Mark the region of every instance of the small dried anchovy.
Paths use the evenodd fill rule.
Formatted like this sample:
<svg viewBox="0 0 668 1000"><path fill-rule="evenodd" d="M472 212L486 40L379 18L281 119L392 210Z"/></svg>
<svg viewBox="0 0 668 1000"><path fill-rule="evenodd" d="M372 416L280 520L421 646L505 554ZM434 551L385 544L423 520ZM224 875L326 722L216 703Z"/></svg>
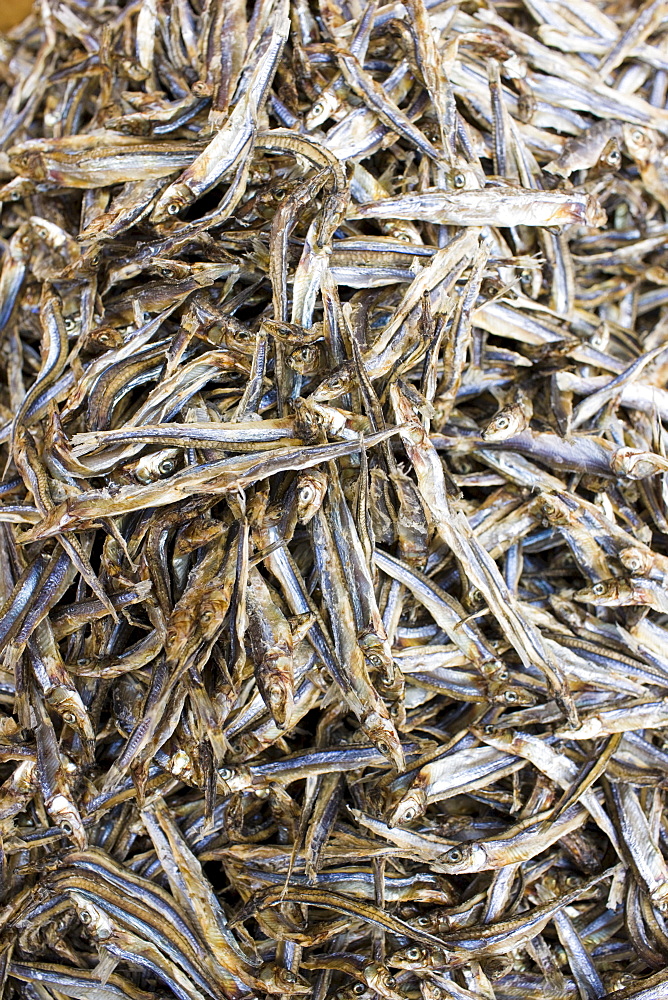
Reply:
<svg viewBox="0 0 668 1000"><path fill-rule="evenodd" d="M144 0L123 4L45 0L0 45L0 1000L239 1000L310 995L316 1000L660 1000L668 998L668 617L668 71L665 4L512 0L505 4L299 0Z"/></svg>

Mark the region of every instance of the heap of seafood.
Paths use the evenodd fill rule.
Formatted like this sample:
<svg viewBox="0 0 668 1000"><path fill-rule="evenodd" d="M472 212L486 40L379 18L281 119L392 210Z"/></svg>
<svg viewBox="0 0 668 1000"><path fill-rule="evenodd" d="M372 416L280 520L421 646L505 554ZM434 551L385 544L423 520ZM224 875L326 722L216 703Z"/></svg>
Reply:
<svg viewBox="0 0 668 1000"><path fill-rule="evenodd" d="M341 1000L665 1000L668 996L668 434L668 9L665 2L422 0L254 0L43 0L0 43L0 992L8 1000L244 1000L267 996Z"/></svg>

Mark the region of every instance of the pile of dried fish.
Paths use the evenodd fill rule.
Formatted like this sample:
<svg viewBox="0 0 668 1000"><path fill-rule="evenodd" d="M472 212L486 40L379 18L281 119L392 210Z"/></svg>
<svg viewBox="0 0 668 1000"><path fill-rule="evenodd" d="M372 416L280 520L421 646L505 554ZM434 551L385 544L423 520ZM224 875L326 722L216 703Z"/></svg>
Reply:
<svg viewBox="0 0 668 1000"><path fill-rule="evenodd" d="M42 0L29 19L0 41L0 606L0 984L7 1000L240 1000L260 996L401 1000L660 1000L668 998L668 745L668 389L668 25L666 4L552 0L376 2L309 0Z"/></svg>

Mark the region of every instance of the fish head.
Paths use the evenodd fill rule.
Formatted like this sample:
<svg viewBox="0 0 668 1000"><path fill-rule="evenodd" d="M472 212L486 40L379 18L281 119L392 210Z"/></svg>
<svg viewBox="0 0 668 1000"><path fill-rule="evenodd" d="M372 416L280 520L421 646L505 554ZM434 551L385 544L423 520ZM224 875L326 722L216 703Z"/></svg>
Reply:
<svg viewBox="0 0 668 1000"><path fill-rule="evenodd" d="M550 525L554 526L570 524L572 520L572 513L567 504L556 495L545 493L539 497L537 502L540 512Z"/></svg>
<svg viewBox="0 0 668 1000"><path fill-rule="evenodd" d="M388 809L385 816L385 820L389 826L393 827L419 819L426 812L427 800L424 790L415 784L399 801Z"/></svg>
<svg viewBox="0 0 668 1000"><path fill-rule="evenodd" d="M197 595L193 595L193 600L177 606L173 611L167 631L166 651L169 664L179 663L183 665L195 662L202 648L213 639L222 628L225 617L228 612L232 580L222 582L216 580L203 587Z"/></svg>
<svg viewBox="0 0 668 1000"><path fill-rule="evenodd" d="M610 460L611 469L616 475L635 480L641 480L656 475L660 472L668 470L668 460L662 456L651 452L643 451L629 447L621 447L616 450Z"/></svg>
<svg viewBox="0 0 668 1000"><path fill-rule="evenodd" d="M263 983L268 992L283 995L295 996L308 994L313 989L309 982L299 974L274 963L267 963L257 973L258 977Z"/></svg>
<svg viewBox="0 0 668 1000"><path fill-rule="evenodd" d="M287 359L290 366L301 375L306 376L316 375L320 368L321 358L321 350L319 344L307 344L301 345L292 350Z"/></svg>
<svg viewBox="0 0 668 1000"><path fill-rule="evenodd" d="M169 448L144 456L131 466L135 479L143 485L156 482L169 476L175 471L178 465L181 450Z"/></svg>
<svg viewBox="0 0 668 1000"><path fill-rule="evenodd" d="M230 759L235 761L240 760L240 761L249 759L255 756L266 747L264 741L253 733L247 732L233 738L230 742Z"/></svg>
<svg viewBox="0 0 668 1000"><path fill-rule="evenodd" d="M292 657L279 650L271 650L264 658L261 665L256 669L256 678L261 695L278 726L283 729L288 725L294 706L294 674Z"/></svg>
<svg viewBox="0 0 668 1000"><path fill-rule="evenodd" d="M321 507L327 491L327 476L325 472L315 469L311 469L306 472L301 473L297 478L296 498L297 506L297 520L303 525L307 524Z"/></svg>
<svg viewBox="0 0 668 1000"><path fill-rule="evenodd" d="M158 277L162 277L168 280L182 280L186 278L190 275L192 265L185 264L180 261L157 257L152 260L148 272Z"/></svg>
<svg viewBox="0 0 668 1000"><path fill-rule="evenodd" d="M334 90L324 90L317 98L313 105L306 114L304 119L307 130L311 130L316 128L328 119L337 109L340 102Z"/></svg>
<svg viewBox="0 0 668 1000"><path fill-rule="evenodd" d="M358 635L358 643L363 654L367 666L371 671L380 675L385 682L391 681L396 673L386 634L380 622L382 632L370 625Z"/></svg>
<svg viewBox="0 0 668 1000"><path fill-rule="evenodd" d="M389 965L395 968L410 970L418 970L427 967L429 952L430 949L422 945L413 944L393 952L387 959Z"/></svg>
<svg viewBox="0 0 668 1000"><path fill-rule="evenodd" d="M353 385L354 377L354 367L349 363L343 365L332 374L323 380L311 395L311 399L316 402L322 402L339 397L350 390Z"/></svg>
<svg viewBox="0 0 668 1000"><path fill-rule="evenodd" d="M16 173L32 180L42 182L47 180L47 170L42 152L26 143L9 149L9 165Z"/></svg>
<svg viewBox="0 0 668 1000"><path fill-rule="evenodd" d="M64 794L56 794L50 802L47 809L50 816L63 833L77 844L79 848L83 849L87 848L87 836L80 815L74 804Z"/></svg>
<svg viewBox="0 0 668 1000"><path fill-rule="evenodd" d="M367 985L370 987L380 996L388 1000L399 1000L404 995L396 990L398 983L388 967L376 962L370 962L364 966L363 972Z"/></svg>
<svg viewBox="0 0 668 1000"><path fill-rule="evenodd" d="M418 930L437 935L444 930L450 930L450 921L448 917L444 915L443 910L438 907L432 907L426 912L415 918L409 922L411 926Z"/></svg>
<svg viewBox="0 0 668 1000"><path fill-rule="evenodd" d="M376 991L370 988L360 981L355 983L338 991L335 995L335 1000L377 1000L377 995Z"/></svg>
<svg viewBox="0 0 668 1000"><path fill-rule="evenodd" d="M441 987L429 980L425 979L420 979L420 990L423 1000L443 1000L447 996Z"/></svg>
<svg viewBox="0 0 668 1000"><path fill-rule="evenodd" d="M536 704L537 698L525 688L515 685L509 685L503 682L497 682L493 681L488 684L488 694L495 703L516 707L531 707Z"/></svg>
<svg viewBox="0 0 668 1000"><path fill-rule="evenodd" d="M154 223L164 222L177 215L187 207L192 202L192 193L185 183L176 182L167 188L158 200L151 215L151 221Z"/></svg>
<svg viewBox="0 0 668 1000"><path fill-rule="evenodd" d="M482 845L475 843L455 845L447 851L439 863L440 868L447 874L463 874L481 871L486 869L487 861L487 856Z"/></svg>
<svg viewBox="0 0 668 1000"><path fill-rule="evenodd" d="M389 759L400 773L405 769L405 763L400 741L393 724L389 718L383 717L379 711L371 711L361 720L361 724L367 736L381 754Z"/></svg>
<svg viewBox="0 0 668 1000"><path fill-rule="evenodd" d="M59 685L53 688L49 693L46 699L47 703L58 713L66 724L70 726L79 734L81 738L90 741L94 740L95 736L90 719L79 694L76 690Z"/></svg>
<svg viewBox="0 0 668 1000"><path fill-rule="evenodd" d="M413 970L417 971L432 968L440 968L448 965L448 956L446 950L437 947L414 943L393 953L388 959L388 964L393 967L408 970Z"/></svg>
<svg viewBox="0 0 668 1000"><path fill-rule="evenodd" d="M502 408L490 421L482 433L482 437L485 442L495 442L504 441L522 432L529 424L521 404L513 403Z"/></svg>
<svg viewBox="0 0 668 1000"><path fill-rule="evenodd" d="M21 225L12 236L9 245L9 252L11 259L18 261L27 262L32 254L35 242L33 229L30 223L26 222Z"/></svg>
<svg viewBox="0 0 668 1000"><path fill-rule="evenodd" d="M223 786L225 790L225 794L230 795L237 792L245 791L252 788L252 778L249 769L240 766L236 767L226 767L219 769L217 773L219 781Z"/></svg>
<svg viewBox="0 0 668 1000"><path fill-rule="evenodd" d="M663 144L663 140L660 134L653 129L627 123L623 125L622 134L624 144L629 155L639 167L646 166L656 155L657 151Z"/></svg>
<svg viewBox="0 0 668 1000"><path fill-rule="evenodd" d="M619 556L620 561L626 570L636 576L643 576L649 574L653 567L654 562L652 552L636 546L631 546L620 551Z"/></svg>
<svg viewBox="0 0 668 1000"><path fill-rule="evenodd" d="M573 594L574 599L583 603L588 603L598 606L620 606L627 598L631 597L632 589L629 584L618 578L595 582L591 587L581 589Z"/></svg>
<svg viewBox="0 0 668 1000"><path fill-rule="evenodd" d="M620 168L622 163L620 140L618 136L612 136L606 143L599 157L597 165L602 169L616 170Z"/></svg>
<svg viewBox="0 0 668 1000"><path fill-rule="evenodd" d="M79 920L86 928L91 937L99 941L111 938L113 934L113 927L110 920L104 911L93 903L83 894L74 890L68 890L68 894L76 909Z"/></svg>
<svg viewBox="0 0 668 1000"><path fill-rule="evenodd" d="M392 220L388 225L386 229L387 235L396 240L402 242L409 244L423 245L424 242L417 228L412 223L401 220Z"/></svg>

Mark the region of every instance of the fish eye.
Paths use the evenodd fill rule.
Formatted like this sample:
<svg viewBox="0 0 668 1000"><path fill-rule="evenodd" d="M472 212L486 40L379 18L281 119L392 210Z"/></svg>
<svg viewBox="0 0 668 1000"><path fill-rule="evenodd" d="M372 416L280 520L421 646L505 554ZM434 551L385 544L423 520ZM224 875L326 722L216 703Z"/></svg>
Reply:
<svg viewBox="0 0 668 1000"><path fill-rule="evenodd" d="M415 946L407 949L405 953L408 960L411 961L416 961L420 960L421 956L421 949ZM422 918L423 920L426 918Z"/></svg>
<svg viewBox="0 0 668 1000"><path fill-rule="evenodd" d="M603 596L606 591L606 586L602 583L598 583L593 586L592 591L595 595L599 596Z"/></svg>
<svg viewBox="0 0 668 1000"><path fill-rule="evenodd" d="M66 317L64 321L66 331L70 332L75 328L76 324L74 320L70 317Z"/></svg>
<svg viewBox="0 0 668 1000"><path fill-rule="evenodd" d="M637 143L642 143L645 138L644 134L640 129L636 129L632 131L631 136L632 140Z"/></svg>
<svg viewBox="0 0 668 1000"><path fill-rule="evenodd" d="M464 856L464 853L462 849L456 847L449 850L446 855L446 860L451 863L458 863L462 861Z"/></svg>
<svg viewBox="0 0 668 1000"><path fill-rule="evenodd" d="M68 724L72 724L76 722L76 715L72 712L65 712L62 717L64 722Z"/></svg>
<svg viewBox="0 0 668 1000"><path fill-rule="evenodd" d="M459 171L453 174L452 180L453 186L458 189L464 188L466 181L465 175Z"/></svg>
<svg viewBox="0 0 668 1000"><path fill-rule="evenodd" d="M390 988L394 988L396 985L396 981L395 977L391 976L388 976L385 982L386 982L386 986Z"/></svg>
<svg viewBox="0 0 668 1000"><path fill-rule="evenodd" d="M621 154L619 150L615 149L611 150L607 157L607 161L610 166L618 166L621 162Z"/></svg>
<svg viewBox="0 0 668 1000"><path fill-rule="evenodd" d="M376 743L377 750L382 754L385 755L389 753L389 749L387 744L383 740Z"/></svg>
<svg viewBox="0 0 668 1000"><path fill-rule="evenodd" d="M316 116L320 115L324 112L325 108L324 104L321 102L317 102L313 106L312 110L312 114Z"/></svg>
<svg viewBox="0 0 668 1000"><path fill-rule="evenodd" d="M410 235L407 233L398 231L394 233L394 238L398 240L403 242L410 243L411 241Z"/></svg>
<svg viewBox="0 0 668 1000"><path fill-rule="evenodd" d="M360 996L365 993L366 989L363 983L357 983L352 987L352 991L355 995Z"/></svg>
<svg viewBox="0 0 668 1000"><path fill-rule="evenodd" d="M174 215L178 213L180 209L179 202L171 202L167 207L167 214Z"/></svg>
<svg viewBox="0 0 668 1000"><path fill-rule="evenodd" d="M374 666L379 667L383 665L383 659L377 654L373 653L367 656L368 663Z"/></svg>
<svg viewBox="0 0 668 1000"><path fill-rule="evenodd" d="M87 925L92 922L92 916L88 911L84 910L79 913L79 919L82 924Z"/></svg>
<svg viewBox="0 0 668 1000"><path fill-rule="evenodd" d="M219 772L219 776L223 781L227 781L231 780L234 776L234 771L229 768L222 768Z"/></svg>
<svg viewBox="0 0 668 1000"><path fill-rule="evenodd" d="M62 821L59 825L62 832L69 836L73 834L73 827L69 821Z"/></svg>
<svg viewBox="0 0 668 1000"><path fill-rule="evenodd" d="M517 702L518 698L517 694L514 690L509 690L504 693L504 699L506 703L511 704Z"/></svg>
<svg viewBox="0 0 668 1000"><path fill-rule="evenodd" d="M415 809L411 807L403 812L403 820L411 821L415 816Z"/></svg>
<svg viewBox="0 0 668 1000"><path fill-rule="evenodd" d="M164 267L159 269L159 274L162 276L166 278L170 278L172 275L172 271L169 267Z"/></svg>
<svg viewBox="0 0 668 1000"><path fill-rule="evenodd" d="M509 421L508 417L504 416L499 416L496 420L496 426L501 429L506 429L509 425Z"/></svg>
<svg viewBox="0 0 668 1000"><path fill-rule="evenodd" d="M420 926L429 926L431 922L429 916L424 915L416 919L416 923Z"/></svg>
<svg viewBox="0 0 668 1000"><path fill-rule="evenodd" d="M283 980L288 983L294 983L297 981L297 977L294 973L289 970L285 970L282 976Z"/></svg>
<svg viewBox="0 0 668 1000"><path fill-rule="evenodd" d="M213 620L214 616L214 612L211 610L205 610L200 615L200 621L205 624L209 623Z"/></svg>
<svg viewBox="0 0 668 1000"><path fill-rule="evenodd" d="M175 466L174 460L170 459L166 459L161 462L159 466L159 471L163 474L167 474L173 470Z"/></svg>

